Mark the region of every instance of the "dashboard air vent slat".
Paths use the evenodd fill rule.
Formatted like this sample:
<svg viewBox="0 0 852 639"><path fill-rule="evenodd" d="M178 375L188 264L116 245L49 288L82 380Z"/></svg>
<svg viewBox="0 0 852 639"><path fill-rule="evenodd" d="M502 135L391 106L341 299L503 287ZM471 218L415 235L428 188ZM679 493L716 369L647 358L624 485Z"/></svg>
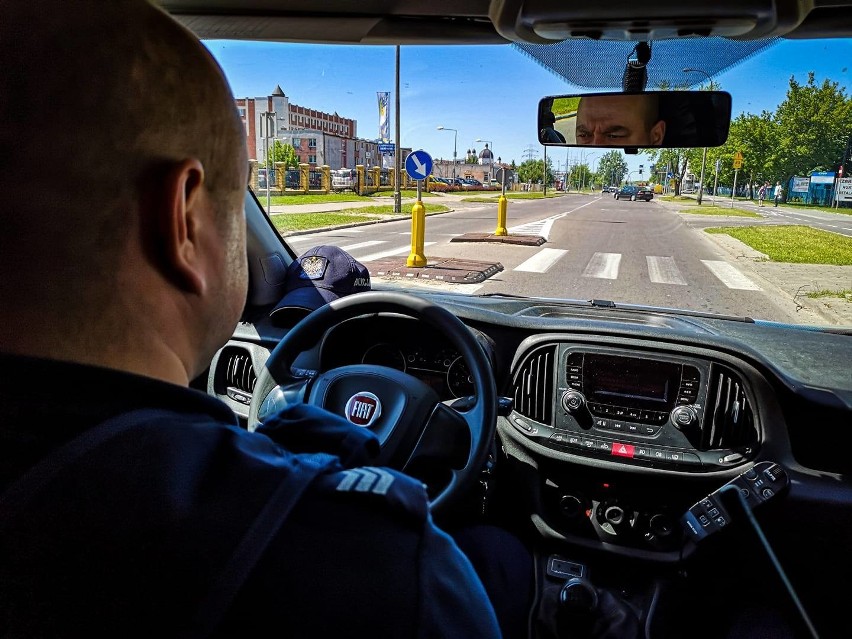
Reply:
<svg viewBox="0 0 852 639"><path fill-rule="evenodd" d="M754 415L751 403L745 391L741 378L731 370L718 364L714 364L711 369L707 416L702 431L702 449L733 449L754 445L756 438Z"/></svg>
<svg viewBox="0 0 852 639"><path fill-rule="evenodd" d="M516 411L528 418L544 424L550 424L552 419L556 346L548 346L537 349L528 355L518 370L513 381L514 406Z"/></svg>
<svg viewBox="0 0 852 639"><path fill-rule="evenodd" d="M216 390L221 394L225 394L228 389L234 389L252 395L257 379L252 362L251 355L243 349L234 347L228 347L222 353L219 362L218 388Z"/></svg>

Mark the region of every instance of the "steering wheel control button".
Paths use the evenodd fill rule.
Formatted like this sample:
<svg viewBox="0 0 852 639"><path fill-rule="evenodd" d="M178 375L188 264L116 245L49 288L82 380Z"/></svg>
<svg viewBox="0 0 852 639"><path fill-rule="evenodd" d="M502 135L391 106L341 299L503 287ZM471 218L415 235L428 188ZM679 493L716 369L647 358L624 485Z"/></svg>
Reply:
<svg viewBox="0 0 852 639"><path fill-rule="evenodd" d="M382 410L382 405L380 400L375 394L366 391L362 391L350 397L345 406L345 416L347 420L354 424L365 428L371 426L380 417Z"/></svg>

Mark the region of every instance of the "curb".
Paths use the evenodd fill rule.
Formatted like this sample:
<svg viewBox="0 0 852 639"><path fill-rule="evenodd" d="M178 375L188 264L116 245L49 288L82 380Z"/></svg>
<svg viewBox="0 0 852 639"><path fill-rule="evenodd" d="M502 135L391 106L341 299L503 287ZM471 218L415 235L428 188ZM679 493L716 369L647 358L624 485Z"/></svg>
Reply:
<svg viewBox="0 0 852 639"><path fill-rule="evenodd" d="M279 232L283 238L309 234L316 232L380 224L382 223L410 219L410 215L396 215L379 218L381 219L359 222L355 222L343 224L317 227L312 229L307 229L283 233ZM452 207L446 211L426 212L426 216L437 215L456 211ZM331 213L339 211L324 211L324 213ZM281 215L285 213L277 213L274 215Z"/></svg>

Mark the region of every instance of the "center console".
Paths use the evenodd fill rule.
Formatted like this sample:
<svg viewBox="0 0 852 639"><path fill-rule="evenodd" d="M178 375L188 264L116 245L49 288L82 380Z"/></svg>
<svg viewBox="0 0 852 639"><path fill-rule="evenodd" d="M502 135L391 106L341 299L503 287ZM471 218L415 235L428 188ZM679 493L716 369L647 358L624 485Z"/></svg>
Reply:
<svg viewBox="0 0 852 639"><path fill-rule="evenodd" d="M752 453L755 440L754 419L743 382L734 372L715 362L671 353L640 354L616 348L559 344L534 350L521 370L523 378L516 381L515 411L510 418L511 423L530 440L556 451L564 451L618 462L689 471L707 471L742 463ZM534 383L547 385L553 388L539 388L535 398L552 404L549 411L524 410L529 404L525 395ZM541 354L550 348L554 369L550 380L532 370L541 368Z"/></svg>

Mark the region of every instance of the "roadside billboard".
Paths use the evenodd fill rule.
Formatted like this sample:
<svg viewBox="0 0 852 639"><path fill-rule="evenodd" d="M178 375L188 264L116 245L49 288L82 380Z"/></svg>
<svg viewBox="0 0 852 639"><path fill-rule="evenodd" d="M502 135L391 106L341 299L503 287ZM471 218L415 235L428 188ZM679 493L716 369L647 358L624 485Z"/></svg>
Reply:
<svg viewBox="0 0 852 639"><path fill-rule="evenodd" d="M839 201L852 201L852 178L841 178L838 182L836 194L836 199Z"/></svg>
<svg viewBox="0 0 852 639"><path fill-rule="evenodd" d="M811 184L833 184L835 176L835 172L813 172L810 177Z"/></svg>
<svg viewBox="0 0 852 639"><path fill-rule="evenodd" d="M793 177L791 181L791 192L802 193L807 193L809 189L810 179L809 177Z"/></svg>

